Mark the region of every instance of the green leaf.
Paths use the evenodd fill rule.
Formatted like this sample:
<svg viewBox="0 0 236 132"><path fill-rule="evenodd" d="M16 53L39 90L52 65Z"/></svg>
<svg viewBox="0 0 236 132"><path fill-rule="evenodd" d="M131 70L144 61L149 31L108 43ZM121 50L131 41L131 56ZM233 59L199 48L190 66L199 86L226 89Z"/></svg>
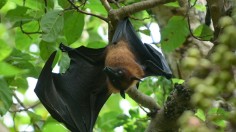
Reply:
<svg viewBox="0 0 236 132"><path fill-rule="evenodd" d="M174 2L170 2L166 4L164 4L165 6L174 7L180 7L178 1Z"/></svg>
<svg viewBox="0 0 236 132"><path fill-rule="evenodd" d="M211 40L213 37L213 31L209 28L211 27L206 26L208 25L203 24L201 25L200 25L195 29L193 33L194 35L195 36L205 40Z"/></svg>
<svg viewBox="0 0 236 132"><path fill-rule="evenodd" d="M39 45L40 53L40 55L43 60L47 60L52 53L53 52L57 49L57 44L55 43L50 43L43 41L41 41Z"/></svg>
<svg viewBox="0 0 236 132"><path fill-rule="evenodd" d="M136 118L139 117L139 110L137 109L131 109L130 108L129 113L132 118Z"/></svg>
<svg viewBox="0 0 236 132"><path fill-rule="evenodd" d="M183 84L185 80L176 78L172 78L172 80L173 84L177 83L178 84Z"/></svg>
<svg viewBox="0 0 236 132"><path fill-rule="evenodd" d="M65 20L64 27L64 33L67 40L68 44L72 44L74 42L81 36L84 26L84 15L80 13L73 11L67 11L69 12L65 12L64 17L64 22Z"/></svg>
<svg viewBox="0 0 236 132"><path fill-rule="evenodd" d="M102 128L107 131L112 131L114 130L114 126L118 123L120 122L114 117L116 117L120 114L117 112L112 111L110 112L104 113L102 117L101 116L98 118L96 124L100 127L98 128Z"/></svg>
<svg viewBox="0 0 236 132"><path fill-rule="evenodd" d="M163 30L161 30L161 35L162 37L161 42L161 46L164 51L169 52L174 51L174 50L182 45L186 39L186 38L189 34L189 31L187 22L184 17L178 16L173 16L169 21L166 27L163 28Z"/></svg>
<svg viewBox="0 0 236 132"><path fill-rule="evenodd" d="M86 46L86 47L98 49L99 48L103 48L108 44L103 41L90 41Z"/></svg>
<svg viewBox="0 0 236 132"><path fill-rule="evenodd" d="M69 54L62 53L61 58L59 62L60 69L60 73L65 73L68 68L70 64L70 59L68 55Z"/></svg>
<svg viewBox="0 0 236 132"><path fill-rule="evenodd" d="M121 114L117 116L117 119L120 120L128 120L129 118L130 117L125 114Z"/></svg>
<svg viewBox="0 0 236 132"><path fill-rule="evenodd" d="M88 0L85 6L85 8L88 8L92 11L90 12L102 14L103 16L107 16L107 12L104 7L101 3L100 1L96 0Z"/></svg>
<svg viewBox="0 0 236 132"><path fill-rule="evenodd" d="M13 95L11 90L9 88L6 82L3 78L0 78L0 115L2 116L8 111L11 106L13 102L12 99L12 95Z"/></svg>
<svg viewBox="0 0 236 132"><path fill-rule="evenodd" d="M8 82L10 86L17 87L17 90L23 93L27 90L28 86L28 83L26 78L24 77L14 77L16 78L12 78L12 80Z"/></svg>
<svg viewBox="0 0 236 132"><path fill-rule="evenodd" d="M0 61L1 61L10 55L10 54L12 50L12 49L6 42L1 39L0 40Z"/></svg>
<svg viewBox="0 0 236 132"><path fill-rule="evenodd" d="M42 18L40 23L42 31L43 31L42 39L47 42L53 42L57 39L63 28L64 24L64 20L62 16L61 17L61 12L63 11L57 10L52 10L54 11L50 11L45 14Z"/></svg>
<svg viewBox="0 0 236 132"><path fill-rule="evenodd" d="M27 69L28 71L27 70L27 75L28 77L32 77L37 78L39 74L40 70L39 72L39 69L35 69L37 68L31 63L26 60L21 60L23 61L16 61L14 65L18 68L23 69Z"/></svg>
<svg viewBox="0 0 236 132"><path fill-rule="evenodd" d="M55 2L54 4L55 0L47 0L47 10L50 10L54 8L55 6ZM58 0L60 1L62 0Z"/></svg>
<svg viewBox="0 0 236 132"><path fill-rule="evenodd" d="M201 109L197 109L197 112L194 114L203 121L207 120L206 119L206 117L203 110Z"/></svg>
<svg viewBox="0 0 236 132"><path fill-rule="evenodd" d="M9 61L31 61L35 59L34 57L27 53L23 53L23 52L17 49L13 48L13 49L10 56L6 59Z"/></svg>
<svg viewBox="0 0 236 132"><path fill-rule="evenodd" d="M38 115L30 111L27 111L27 113L30 117L32 123L34 123L41 120L42 119L41 116Z"/></svg>
<svg viewBox="0 0 236 132"><path fill-rule="evenodd" d="M59 0L58 3L63 9L64 7L64 9L69 7L70 6L70 2L69 4L68 0Z"/></svg>
<svg viewBox="0 0 236 132"><path fill-rule="evenodd" d="M62 125L56 122L49 122L51 123L46 123L42 130L42 132L68 132L68 130Z"/></svg>
<svg viewBox="0 0 236 132"><path fill-rule="evenodd" d="M146 29L144 30L140 30L140 32L148 36L150 36L150 30Z"/></svg>
<svg viewBox="0 0 236 132"><path fill-rule="evenodd" d="M29 48L29 47L32 43L32 39L30 37L23 33L22 32L20 29L21 28L17 28L16 32L15 39L16 48L23 51L24 50L30 49Z"/></svg>
<svg viewBox="0 0 236 132"><path fill-rule="evenodd" d="M25 2L24 6L29 8L32 9L36 10L40 10L44 9L44 1L40 0L25 0ZM15 3L20 6L22 6L23 2L22 0L8 0Z"/></svg>
<svg viewBox="0 0 236 132"><path fill-rule="evenodd" d="M12 76L26 72L25 71L25 70L18 69L18 68L9 64L5 62L0 62L0 76Z"/></svg>
<svg viewBox="0 0 236 132"><path fill-rule="evenodd" d="M0 9L5 5L7 0L1 0L0 3Z"/></svg>
<svg viewBox="0 0 236 132"><path fill-rule="evenodd" d="M27 35L27 33L23 33L20 28L17 28L16 32L15 39L16 48L22 51L26 50L28 51L31 44L37 42L39 35L40 34L35 34ZM30 22L25 24L24 23L22 27L25 32L34 32L38 31L39 27L39 23L36 21L32 21Z"/></svg>
<svg viewBox="0 0 236 132"><path fill-rule="evenodd" d="M7 18L11 21L14 22L26 20L31 20L28 18L30 17L26 15L26 13L28 9L27 7L19 6L15 7L17 8L11 10L7 12L6 17Z"/></svg>

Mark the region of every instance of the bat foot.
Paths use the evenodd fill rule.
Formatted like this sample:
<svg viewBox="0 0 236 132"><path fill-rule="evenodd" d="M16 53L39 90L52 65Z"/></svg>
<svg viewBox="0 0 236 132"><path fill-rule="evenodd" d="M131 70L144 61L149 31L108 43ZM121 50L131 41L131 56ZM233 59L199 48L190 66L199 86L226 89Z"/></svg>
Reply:
<svg viewBox="0 0 236 132"><path fill-rule="evenodd" d="M149 117L154 118L157 113L159 109L152 109L151 111L147 113L148 118Z"/></svg>
<svg viewBox="0 0 236 132"><path fill-rule="evenodd" d="M73 50L71 48L66 46L62 43L61 42L59 47L62 52L67 52Z"/></svg>

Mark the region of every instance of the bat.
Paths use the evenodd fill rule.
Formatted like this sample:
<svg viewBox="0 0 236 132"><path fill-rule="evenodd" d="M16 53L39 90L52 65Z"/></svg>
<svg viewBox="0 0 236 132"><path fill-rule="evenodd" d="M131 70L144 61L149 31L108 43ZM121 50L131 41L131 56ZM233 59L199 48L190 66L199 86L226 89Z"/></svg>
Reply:
<svg viewBox="0 0 236 132"><path fill-rule="evenodd" d="M60 48L63 52L67 52L70 58L70 65L65 73L52 73L52 65L57 51L53 52L45 64L42 70L35 88L35 92L39 99L52 116L54 118L58 121L64 123L67 128L73 132L92 132L95 123L99 113L106 101L112 93L120 93L123 98L125 98L125 91L130 87L139 83L140 79L149 76L163 76L167 78L171 78L172 74L162 54L150 45L144 44L142 42L137 35L133 27L128 18L120 21L117 26L111 43L104 48L94 49L87 48L83 46L73 49L62 44L60 44Z"/></svg>

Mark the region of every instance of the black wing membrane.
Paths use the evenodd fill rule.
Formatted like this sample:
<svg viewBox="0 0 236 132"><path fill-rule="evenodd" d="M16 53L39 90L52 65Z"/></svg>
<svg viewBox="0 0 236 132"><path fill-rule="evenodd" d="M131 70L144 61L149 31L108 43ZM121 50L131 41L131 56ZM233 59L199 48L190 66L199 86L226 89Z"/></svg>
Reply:
<svg viewBox="0 0 236 132"><path fill-rule="evenodd" d="M103 49L94 50L82 47L75 49L71 49L61 44L60 47L63 51L67 51L69 56L71 59L69 67L65 73L61 74L52 73L52 65L56 52L53 53L47 61L39 77L35 90L36 93L42 103L52 116L54 118L60 122L64 123L68 129L74 132L92 132L93 128L99 112L106 101L109 98L110 94L108 91L106 81L106 77L102 70L104 66L102 63L96 63L102 60L97 58L102 58L103 54Z"/></svg>
<svg viewBox="0 0 236 132"><path fill-rule="evenodd" d="M121 39L126 39L124 40L128 41L130 47L132 51L136 56L137 59L135 60L138 61L145 69L145 76L149 76L153 75L158 76L164 76L167 78L171 78L172 74L172 73L169 67L168 66L166 61L162 54L151 46L147 44L143 44L142 42L136 33L133 27L128 18L124 18L126 19L119 21L112 40L112 43L116 43L117 42Z"/></svg>

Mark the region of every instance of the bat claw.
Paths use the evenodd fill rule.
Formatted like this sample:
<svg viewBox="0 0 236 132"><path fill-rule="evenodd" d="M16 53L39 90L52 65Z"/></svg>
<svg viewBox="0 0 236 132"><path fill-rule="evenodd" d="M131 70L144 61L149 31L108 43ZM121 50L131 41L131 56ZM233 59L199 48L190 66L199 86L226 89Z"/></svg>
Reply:
<svg viewBox="0 0 236 132"><path fill-rule="evenodd" d="M125 100L125 94L124 90L121 90L120 93L120 94Z"/></svg>
<svg viewBox="0 0 236 132"><path fill-rule="evenodd" d="M147 112L147 116L151 117L152 118L156 115L159 109L155 109L151 110L148 114Z"/></svg>

